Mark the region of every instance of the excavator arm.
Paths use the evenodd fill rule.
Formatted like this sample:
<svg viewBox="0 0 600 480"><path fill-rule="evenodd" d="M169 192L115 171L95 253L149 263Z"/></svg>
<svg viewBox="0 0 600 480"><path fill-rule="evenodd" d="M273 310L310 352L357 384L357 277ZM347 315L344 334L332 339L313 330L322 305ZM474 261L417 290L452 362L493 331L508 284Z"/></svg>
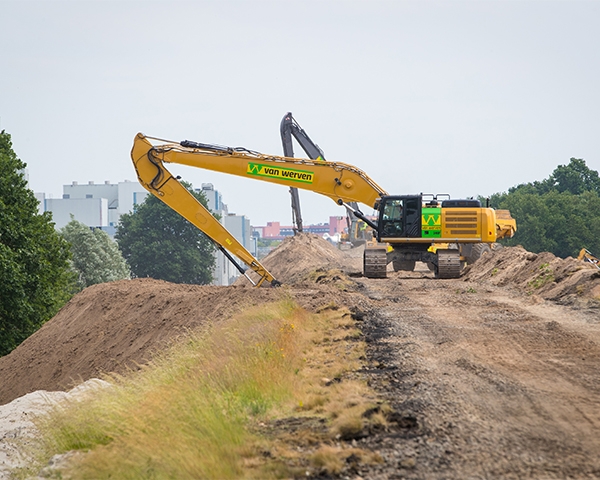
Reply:
<svg viewBox="0 0 600 480"><path fill-rule="evenodd" d="M317 160L324 160L324 153L310 138L293 117L291 112L288 112L283 118L280 125L280 132L284 153L284 157L290 158L294 157L292 136L298 142L310 159ZM291 186L290 191L293 217L293 221L296 225L296 229L299 233L303 231L303 224L298 189L295 187Z"/></svg>
<svg viewBox="0 0 600 480"><path fill-rule="evenodd" d="M385 277L387 263L394 262L394 268L405 269L417 261L423 261L431 265L440 278L458 278L461 268L459 250L451 245L493 243L500 237L511 237L516 229L516 224L508 212L503 212L498 219L492 208L482 208L478 200L446 200L439 204L437 200L423 204L423 195L389 195L363 171L351 165L338 162L327 162L321 159L299 159L262 154L245 148L234 148L187 141L177 142L163 140L138 134L135 139L132 155L142 185L189 220L222 247L232 252L260 275L262 280L274 281L272 275L248 252L208 213L164 167L166 163L180 164L312 191L330 198L337 204L344 206L377 232L377 241L390 244L392 252L383 247L366 249L364 259L364 274L369 277ZM375 223L354 207L358 202L377 210L379 217ZM447 248L440 248L435 252L428 251L432 244L447 244Z"/></svg>
<svg viewBox="0 0 600 480"><path fill-rule="evenodd" d="M166 162L210 170L267 182L309 190L327 196L340 206L355 201L375 208L378 199L387 193L364 172L349 164L319 160L289 158L263 154L243 148L233 148L187 141L177 142L168 141L146 136L140 133L135 138L132 153L133 160L142 184L158 191L163 184L174 179L164 166ZM154 146L150 141L160 142Z"/></svg>
<svg viewBox="0 0 600 480"><path fill-rule="evenodd" d="M307 133L303 130L293 116L291 112L288 112L283 118L281 122L280 129L284 152L284 156L290 158L294 157L292 138L292 135L300 145L310 159L317 160L324 160L325 158L324 154L321 148L311 140Z"/></svg>
<svg viewBox="0 0 600 480"><path fill-rule="evenodd" d="M139 133L135 140L131 155L141 185L158 198L189 221L216 243L220 251L244 274L246 273L231 256L229 251L241 260L259 276L259 281L254 285L261 286L265 280L273 286L280 284L266 268L232 235L225 228L164 166L151 143ZM254 283L249 277L250 282Z"/></svg>

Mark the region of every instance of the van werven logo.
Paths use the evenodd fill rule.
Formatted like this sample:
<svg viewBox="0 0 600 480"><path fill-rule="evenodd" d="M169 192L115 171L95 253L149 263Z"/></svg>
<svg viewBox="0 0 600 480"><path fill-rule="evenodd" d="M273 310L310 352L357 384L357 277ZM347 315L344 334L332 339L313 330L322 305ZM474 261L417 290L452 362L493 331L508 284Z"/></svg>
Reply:
<svg viewBox="0 0 600 480"><path fill-rule="evenodd" d="M422 230L427 231L431 231L440 230L441 226L441 214L422 214Z"/></svg>
<svg viewBox="0 0 600 480"><path fill-rule="evenodd" d="M314 177L314 172L292 169L269 165L253 163L248 163L247 170L247 174L257 176L287 180L304 183L313 183Z"/></svg>
<svg viewBox="0 0 600 480"><path fill-rule="evenodd" d="M427 216L423 215L423 218L422 223L428 226L441 226L441 215L439 214L428 214Z"/></svg>

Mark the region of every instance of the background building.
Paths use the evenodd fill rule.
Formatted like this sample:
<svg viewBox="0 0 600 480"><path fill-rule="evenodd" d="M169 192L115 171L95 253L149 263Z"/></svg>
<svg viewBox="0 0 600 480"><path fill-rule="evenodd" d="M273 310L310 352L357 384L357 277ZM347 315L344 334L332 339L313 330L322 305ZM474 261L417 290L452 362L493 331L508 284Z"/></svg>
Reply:
<svg viewBox="0 0 600 480"><path fill-rule="evenodd" d="M91 181L86 184L80 184L75 181L68 185L64 185L62 199L47 198L45 194L35 194L40 202L40 211L52 211L55 228L59 229L65 226L71 219L71 214L77 220L91 227L101 228L113 237L121 214L129 213L134 210L135 205L141 204L149 193L137 182L126 181L113 184L108 181L98 184Z"/></svg>
<svg viewBox="0 0 600 480"><path fill-rule="evenodd" d="M210 183L204 183L199 190L205 195L210 210L219 216L221 224L251 253L256 257L256 244L255 240L252 236L252 228L250 224L250 220L244 215L237 215L233 213L229 213L227 205L223 202L221 193L214 189L214 185ZM240 276L239 270L218 250L216 256L215 269L213 273L214 281L214 285L229 285L234 282L236 278ZM246 265L238 259L237 263L245 269Z"/></svg>
<svg viewBox="0 0 600 480"><path fill-rule="evenodd" d="M36 197L40 202L40 212L51 211L56 229L61 229L71 220L71 216L89 227L100 228L113 237L121 215L132 212L136 205L140 205L149 194L139 183L127 181L121 182L115 184L108 181L101 183L90 182L81 184L75 181L68 185L64 185L62 198L49 198L43 193L36 193ZM227 206L222 200L221 194L216 190L212 184L203 184L201 190L207 198L209 209L219 215L220 221L247 250L256 255L256 243L252 236L252 228L249 220L246 216L229 213ZM221 252L217 251L215 255L216 259L213 275L215 285L229 285L241 274ZM238 261L239 265L245 266L242 262Z"/></svg>
<svg viewBox="0 0 600 480"><path fill-rule="evenodd" d="M305 225L303 227L304 232L312 233L327 238L335 238L346 231L348 227L346 217L344 216L329 216L329 223ZM282 240L290 236L294 235L294 226L283 226L278 222L267 222L267 226L259 226L253 227L261 238L273 240Z"/></svg>

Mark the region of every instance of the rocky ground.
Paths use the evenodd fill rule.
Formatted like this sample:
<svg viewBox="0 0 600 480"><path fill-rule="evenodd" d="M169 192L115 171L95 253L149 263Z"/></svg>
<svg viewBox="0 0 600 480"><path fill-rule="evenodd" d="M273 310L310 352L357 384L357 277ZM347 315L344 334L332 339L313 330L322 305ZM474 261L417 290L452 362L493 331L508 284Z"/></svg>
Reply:
<svg viewBox="0 0 600 480"><path fill-rule="evenodd" d="M368 479L411 478L600 478L600 270L573 259L561 260L549 254L532 254L519 247L499 249L467 268L462 279L438 280L420 263L414 272L389 272L388 279L367 279L360 276L361 251L340 251L315 236L305 235L288 240L263 262L287 286L282 289L253 289L242 280L233 287L182 286L147 279L109 283L89 288L72 299L59 314L13 352L0 360L0 479L19 461L17 452L11 450L9 439L32 434L21 421L28 412L23 396L41 390L66 390L103 372L123 372L149 360L154 352L189 329L201 328L246 307L290 294L310 311L332 302L350 307L369 347L364 369L352 374L364 379L392 406L387 428L339 441L377 452L384 461L367 467L349 459L341 477ZM30 407L39 410L39 400Z"/></svg>

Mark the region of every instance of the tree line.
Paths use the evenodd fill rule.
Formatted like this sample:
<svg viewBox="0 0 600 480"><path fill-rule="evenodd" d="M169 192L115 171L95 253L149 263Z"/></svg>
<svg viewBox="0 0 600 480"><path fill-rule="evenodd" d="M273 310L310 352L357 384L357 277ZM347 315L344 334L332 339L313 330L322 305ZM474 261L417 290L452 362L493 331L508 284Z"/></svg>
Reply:
<svg viewBox="0 0 600 480"><path fill-rule="evenodd" d="M521 245L526 249L536 253L547 251L561 257L576 256L582 248L586 248L596 255L600 255L600 178L598 172L589 168L583 159L571 158L567 165L560 165L544 180L521 184L510 189L506 192L493 194L490 198L490 206L500 209L508 209L517 221L517 233L514 238L502 242L508 245Z"/></svg>

